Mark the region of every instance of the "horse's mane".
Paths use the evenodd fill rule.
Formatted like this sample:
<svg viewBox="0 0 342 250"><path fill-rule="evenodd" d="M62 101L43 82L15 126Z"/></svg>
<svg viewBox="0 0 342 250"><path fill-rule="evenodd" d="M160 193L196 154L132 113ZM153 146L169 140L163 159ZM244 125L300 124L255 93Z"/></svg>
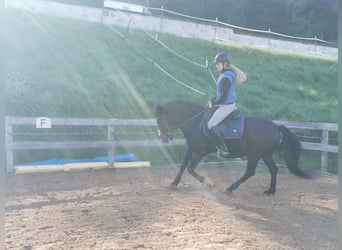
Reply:
<svg viewBox="0 0 342 250"><path fill-rule="evenodd" d="M170 105L174 104L181 105L193 106L194 107L201 108L203 109L204 107L200 105L193 102L192 102L185 100L174 100L170 101L164 104L165 105Z"/></svg>
<svg viewBox="0 0 342 250"><path fill-rule="evenodd" d="M199 112L205 108L205 107L189 101L183 100L171 100L173 101L169 101L163 104L158 105L156 109L156 113L157 117L163 112L167 111L168 110L180 111L184 111L184 108L186 108L187 112L194 113Z"/></svg>
<svg viewBox="0 0 342 250"><path fill-rule="evenodd" d="M173 103L171 102L180 103L185 103L183 104L191 105L203 108L204 107L196 103L185 100L174 100L172 101L167 102L169 103Z"/></svg>

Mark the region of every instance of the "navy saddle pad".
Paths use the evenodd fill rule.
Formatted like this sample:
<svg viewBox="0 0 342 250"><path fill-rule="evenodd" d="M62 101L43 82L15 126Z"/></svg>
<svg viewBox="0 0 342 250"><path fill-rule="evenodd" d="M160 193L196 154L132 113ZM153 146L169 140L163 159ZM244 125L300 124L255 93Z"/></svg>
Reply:
<svg viewBox="0 0 342 250"><path fill-rule="evenodd" d="M219 129L224 136L224 138L230 139L233 138L239 138L243 136L244 128L244 116L240 114L238 117L229 118L229 117L219 124Z"/></svg>
<svg viewBox="0 0 342 250"><path fill-rule="evenodd" d="M218 127L221 132L224 136L224 138L229 139L239 138L243 136L244 128L244 116L242 115L241 114L239 109L238 109L234 111L218 125ZM205 114L203 118L201 126L203 131L206 135L209 135L207 124L213 112L209 110L210 113Z"/></svg>

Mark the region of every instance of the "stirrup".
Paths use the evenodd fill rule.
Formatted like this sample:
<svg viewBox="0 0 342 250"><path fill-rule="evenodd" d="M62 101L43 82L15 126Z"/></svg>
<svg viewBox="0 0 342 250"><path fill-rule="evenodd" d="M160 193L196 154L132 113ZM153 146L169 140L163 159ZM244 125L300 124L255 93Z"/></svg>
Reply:
<svg viewBox="0 0 342 250"><path fill-rule="evenodd" d="M229 157L230 154L227 150L227 152L221 152L221 156L225 158Z"/></svg>
<svg viewBox="0 0 342 250"><path fill-rule="evenodd" d="M217 148L217 156L226 158L227 157L230 155L229 151L222 151L221 149Z"/></svg>

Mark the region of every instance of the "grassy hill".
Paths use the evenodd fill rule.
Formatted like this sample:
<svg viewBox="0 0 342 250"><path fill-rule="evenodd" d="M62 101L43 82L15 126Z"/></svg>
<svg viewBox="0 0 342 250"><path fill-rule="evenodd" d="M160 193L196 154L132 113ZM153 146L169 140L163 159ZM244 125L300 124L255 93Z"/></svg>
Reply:
<svg viewBox="0 0 342 250"><path fill-rule="evenodd" d="M164 74L133 49L131 45L111 30L106 25L56 17L40 15L18 10L6 9L7 28L6 35L9 47L7 68L8 76L7 115L38 115L47 114L53 116L103 117L153 117L154 106L158 103L172 99L181 98L189 99L199 103L205 104L208 98L185 88ZM265 116L272 119L302 121L333 122L337 121L337 60L283 53L266 50L260 50L244 47L230 46L192 39L181 38L164 34L158 37L171 48L184 56L202 64L208 59L210 63L217 52L223 50L229 51L233 62L248 74L248 83L238 86L238 104L245 113ZM142 31L115 28L127 36L138 50L156 62L177 78L212 97L215 92L214 82L204 69L186 62L172 54L152 40ZM214 65L210 64L212 71L216 73Z"/></svg>
<svg viewBox="0 0 342 250"><path fill-rule="evenodd" d="M39 14L6 8L6 28L5 33L8 44L7 53L7 99L6 114L17 116L83 117L110 118L153 118L155 106L159 103L176 99L187 99L205 105L215 92L215 84L206 70L183 60L174 55L154 41L143 31L114 27L131 40L131 44L118 35L105 25ZM166 34L159 34L159 39L181 55L202 64L207 60L212 61L216 53L223 50L228 51L232 58L232 62L247 73L249 79L245 84L237 86L238 104L245 114L259 115L278 120L325 122L337 122L337 60L333 59L309 56L221 44L193 39L181 38ZM178 79L208 95L202 96L186 88L166 75L144 57L149 57ZM210 69L217 75L215 67L211 62Z"/></svg>

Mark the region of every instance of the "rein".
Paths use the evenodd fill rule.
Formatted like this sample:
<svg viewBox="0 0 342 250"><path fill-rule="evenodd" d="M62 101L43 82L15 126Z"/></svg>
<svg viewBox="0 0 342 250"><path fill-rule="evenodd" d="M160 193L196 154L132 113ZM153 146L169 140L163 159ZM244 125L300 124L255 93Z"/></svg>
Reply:
<svg viewBox="0 0 342 250"><path fill-rule="evenodd" d="M158 134L159 136L163 134L164 135L168 136L169 137L173 137L174 132L177 128L181 128L200 115L206 111L206 109L205 109L200 112L196 114L187 120L178 125L177 125L173 128L168 131L160 131L162 130L158 129Z"/></svg>
<svg viewBox="0 0 342 250"><path fill-rule="evenodd" d="M206 111L206 109L203 110L190 118L179 125L178 126L180 128L182 127L197 117ZM174 131L177 127L177 125L174 129Z"/></svg>

